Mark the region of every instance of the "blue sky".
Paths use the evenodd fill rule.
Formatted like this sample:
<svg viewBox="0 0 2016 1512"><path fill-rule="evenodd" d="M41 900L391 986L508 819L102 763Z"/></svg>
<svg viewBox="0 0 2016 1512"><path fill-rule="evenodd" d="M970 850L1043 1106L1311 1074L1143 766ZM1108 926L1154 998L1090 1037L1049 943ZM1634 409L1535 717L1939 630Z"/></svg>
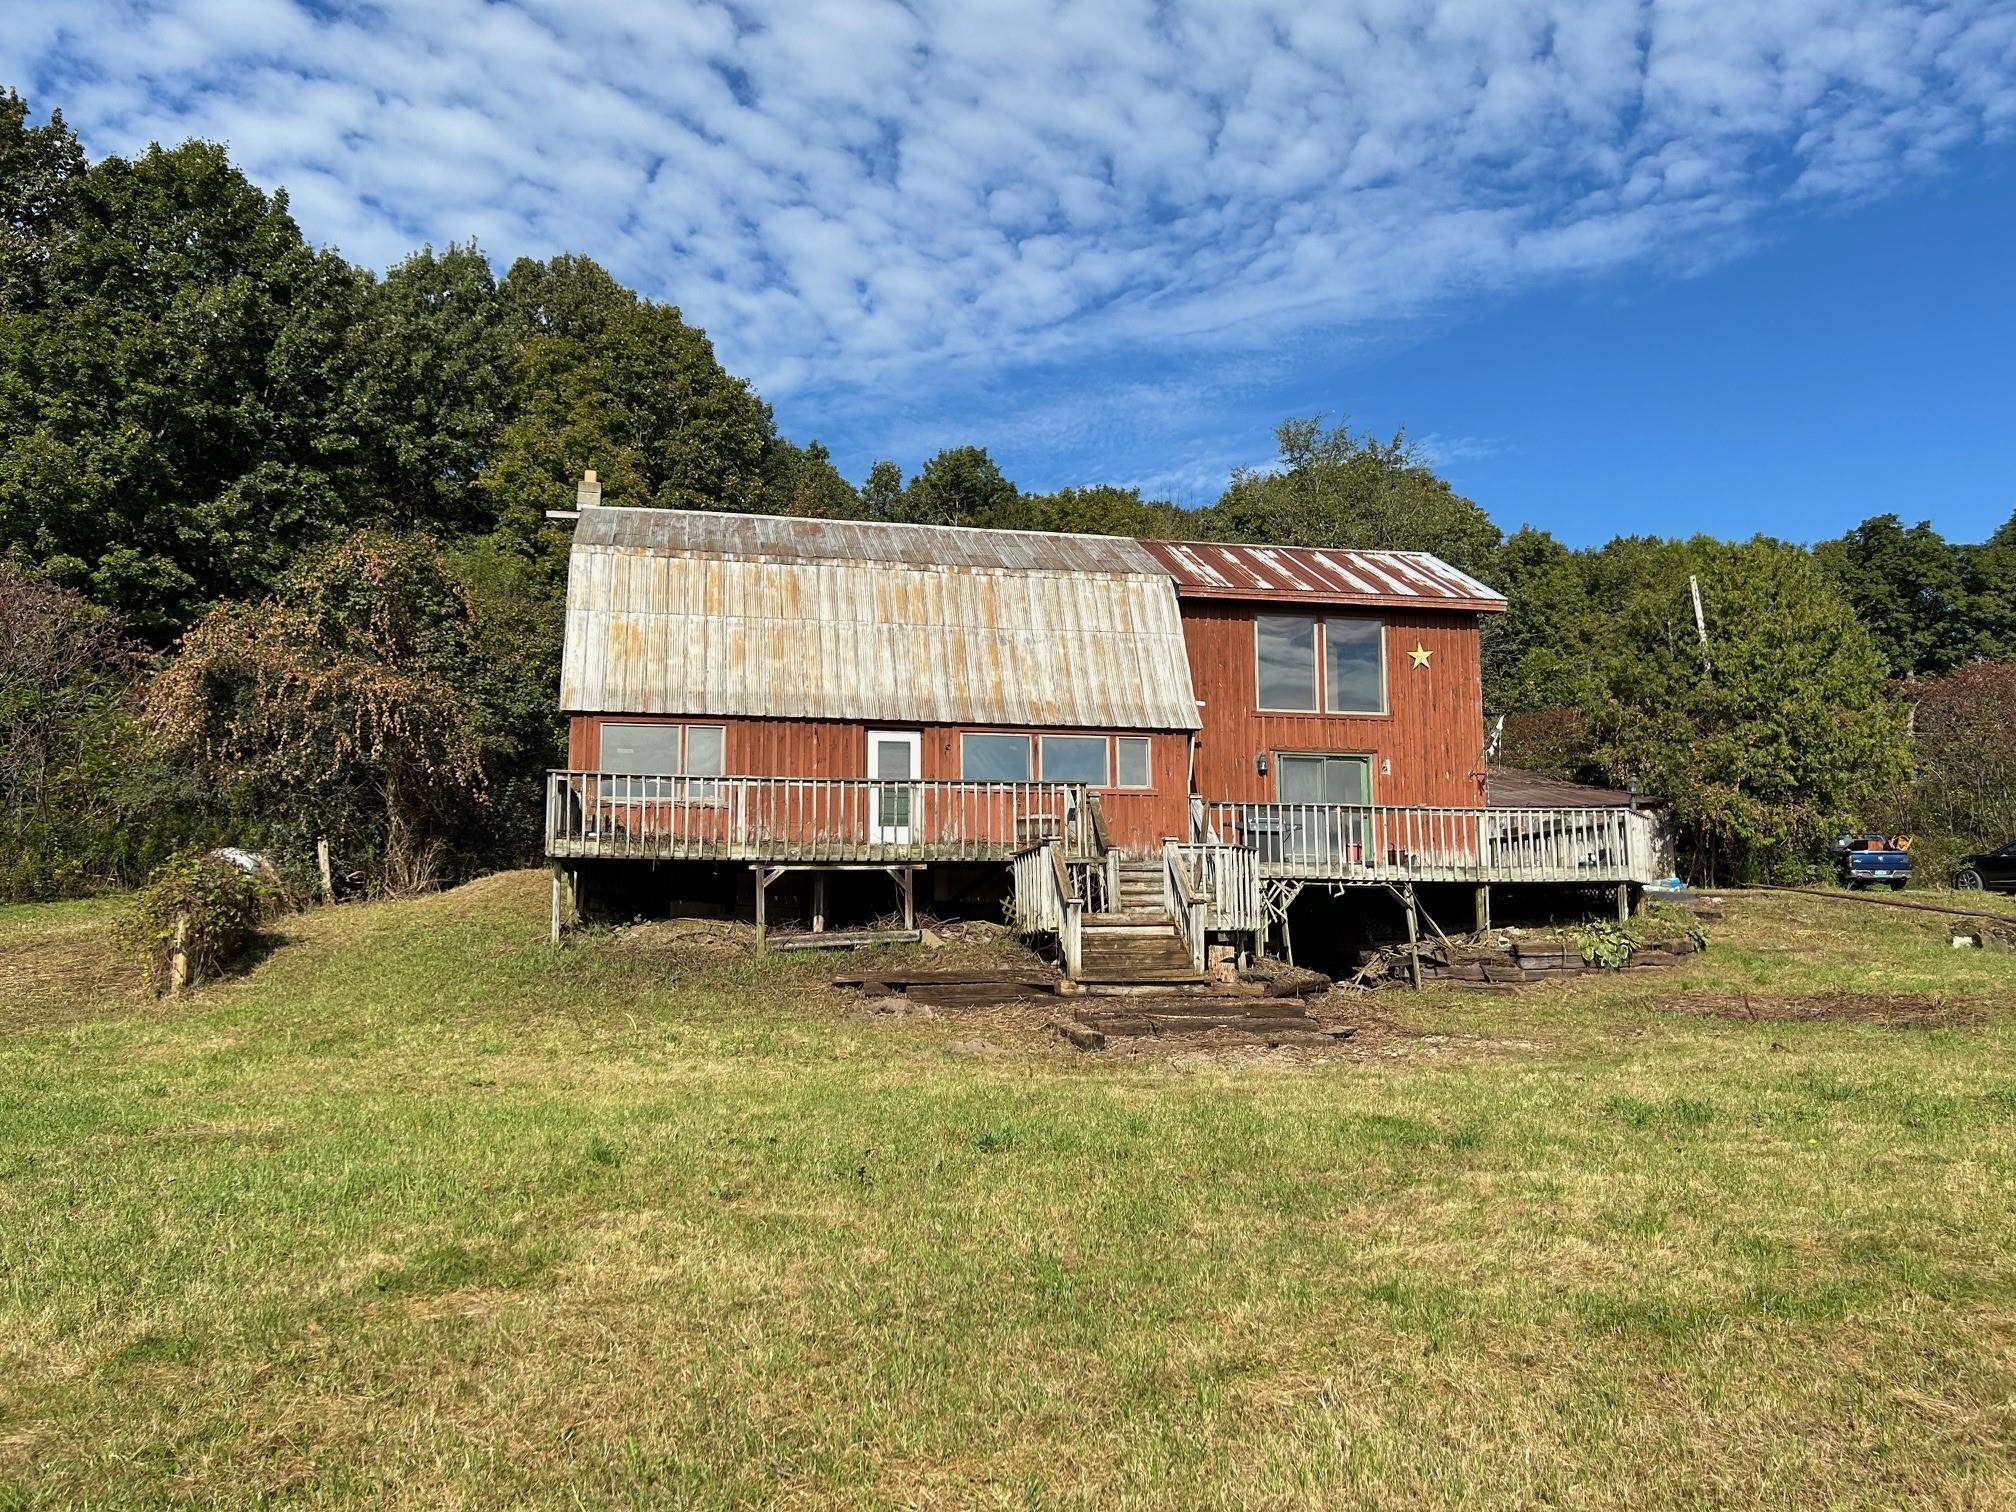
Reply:
<svg viewBox="0 0 2016 1512"><path fill-rule="evenodd" d="M224 140L257 182L286 187L307 234L379 268L419 243L476 237L495 260L584 250L645 293L676 301L775 405L788 434L826 439L850 476L886 455L911 468L944 444L982 443L1027 487L1115 480L1206 503L1235 466L1265 463L1275 420L1320 409L1382 432L1401 422L1507 527L1532 521L1580 543L1628 530L1821 537L1886 509L1977 539L2016 510L2009 254L2016 214L2016 7L2005 0L1881 4L1881 0L1223 0L1053 5L1037 0L629 0L412 0L373 6L257 0L17 0L0 35L0 78L66 114L97 153L197 135Z"/></svg>

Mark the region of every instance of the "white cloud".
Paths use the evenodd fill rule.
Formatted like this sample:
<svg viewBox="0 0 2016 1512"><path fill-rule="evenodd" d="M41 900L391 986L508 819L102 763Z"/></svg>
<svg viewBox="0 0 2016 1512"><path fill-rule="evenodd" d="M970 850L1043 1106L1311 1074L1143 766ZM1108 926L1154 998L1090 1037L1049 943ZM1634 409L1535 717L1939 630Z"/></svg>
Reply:
<svg viewBox="0 0 2016 1512"><path fill-rule="evenodd" d="M265 0L18 0L0 37L0 75L65 113L100 153L198 134L222 138L260 183L288 186L308 234L380 266L417 244L479 235L496 258L580 249L706 326L725 360L771 394L853 412L871 390L939 394L1011 371L1131 360L1182 375L1200 350L1263 352L1285 335L1374 329L1463 297L1664 256L1697 261L1754 236L1778 202L1868 196L2016 125L2016 18L2006 0L1639 0L1213 0L1068 4L1031 0L625 0L425 0L312 7Z"/></svg>

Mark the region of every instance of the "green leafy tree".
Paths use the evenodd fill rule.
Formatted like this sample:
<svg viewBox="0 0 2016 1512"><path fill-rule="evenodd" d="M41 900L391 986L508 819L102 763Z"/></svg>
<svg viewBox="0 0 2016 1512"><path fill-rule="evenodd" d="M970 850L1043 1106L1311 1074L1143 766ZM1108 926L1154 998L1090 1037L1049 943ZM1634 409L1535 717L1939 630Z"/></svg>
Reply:
<svg viewBox="0 0 2016 1512"><path fill-rule="evenodd" d="M42 271L71 228L75 184L87 168L83 150L58 110L40 127L28 125L26 101L12 89L0 90L0 317L39 308L43 301Z"/></svg>
<svg viewBox="0 0 2016 1512"><path fill-rule="evenodd" d="M1165 501L1143 499L1138 489L1103 484L1084 488L1065 488L1047 495L1028 496L1029 513L1037 529L1143 538L1187 538L1201 533L1198 516Z"/></svg>
<svg viewBox="0 0 2016 1512"><path fill-rule="evenodd" d="M186 786L147 750L138 727L134 691L147 659L121 636L111 615L81 597L0 560L0 901L65 896L136 881L180 843L192 819Z"/></svg>
<svg viewBox="0 0 2016 1512"><path fill-rule="evenodd" d="M218 146L194 142L134 159L107 158L65 184L60 233L36 247L38 293L29 307L0 314L0 542L152 636L163 637L217 598L257 591L274 580L301 548L337 526L354 479L342 469L353 439L334 418L344 382L345 346L367 285L341 258L306 247L279 194L270 197L242 178Z"/></svg>
<svg viewBox="0 0 2016 1512"><path fill-rule="evenodd" d="M1289 545L1430 551L1473 575L1489 573L1501 535L1484 511L1437 474L1402 431L1385 442L1342 424L1326 430L1321 416L1285 420L1277 430L1278 461L1272 470L1238 470L1222 497L1200 516L1213 538Z"/></svg>
<svg viewBox="0 0 2016 1512"><path fill-rule="evenodd" d="M1762 539L1735 545L1698 538L1684 543L1625 543L1634 570L1628 588L1609 599L1616 637L1599 663L1600 687L1587 710L1594 760L1610 780L1671 799L1683 846L1702 878L1783 873L1813 862L1828 837L1866 821L1871 807L1896 789L1908 767L1903 715L1887 692L1887 668L1867 629L1804 550ZM1693 622L1688 578L1698 575L1707 608L1707 668Z"/></svg>
<svg viewBox="0 0 2016 1512"><path fill-rule="evenodd" d="M2016 661L2016 514L1980 546L1962 548L1965 578L1961 614L1971 636L1971 652L1979 658L2002 661Z"/></svg>
<svg viewBox="0 0 2016 1512"><path fill-rule="evenodd" d="M572 506L576 481L585 469L597 469L607 502L630 505L763 512L772 504L777 440L771 412L746 383L723 371L705 334L685 323L678 309L639 299L586 257L564 256L545 262L519 260L504 281L503 295L516 312L523 334L514 372L515 416L502 432L483 482L497 516L527 538L541 531L544 510Z"/></svg>
<svg viewBox="0 0 2016 1512"><path fill-rule="evenodd" d="M801 517L844 519L861 517L862 502L854 487L834 468L827 447L815 440L800 448L787 440L779 439L772 448L767 506L775 513Z"/></svg>
<svg viewBox="0 0 2016 1512"><path fill-rule="evenodd" d="M515 408L511 369L521 340L517 313L501 293L487 260L472 243L416 252L368 289L352 339L355 348L344 397L345 427L357 438L358 460L376 516L387 523L457 534L489 528L494 522L479 483Z"/></svg>
<svg viewBox="0 0 2016 1512"><path fill-rule="evenodd" d="M879 460L873 464L861 490L861 504L865 516L872 520L888 520L896 518L902 506L904 483L901 470L894 461Z"/></svg>
<svg viewBox="0 0 2016 1512"><path fill-rule="evenodd" d="M1926 520L1906 528L1896 514L1886 514L1866 520L1840 538L1817 545L1814 557L1842 591L1873 635L1893 675L1901 677L1940 673L1967 659L1972 635L1961 612L1966 582L1961 555Z"/></svg>
<svg viewBox="0 0 2016 1512"><path fill-rule="evenodd" d="M892 517L904 522L1001 528L1029 528L1032 517L1026 500L1001 472L985 448L969 446L943 450L930 459L904 490Z"/></svg>

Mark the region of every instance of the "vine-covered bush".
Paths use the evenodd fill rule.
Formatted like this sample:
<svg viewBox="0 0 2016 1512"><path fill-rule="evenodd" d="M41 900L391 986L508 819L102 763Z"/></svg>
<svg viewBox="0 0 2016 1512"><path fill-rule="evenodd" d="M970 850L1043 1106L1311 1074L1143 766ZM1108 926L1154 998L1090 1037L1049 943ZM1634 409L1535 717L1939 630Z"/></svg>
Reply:
<svg viewBox="0 0 2016 1512"><path fill-rule="evenodd" d="M128 946L139 954L148 988L158 993L219 975L245 952L260 925L280 911L287 901L276 878L250 871L216 854L182 853L160 867L137 896L122 930ZM175 961L179 954L186 964L178 983Z"/></svg>

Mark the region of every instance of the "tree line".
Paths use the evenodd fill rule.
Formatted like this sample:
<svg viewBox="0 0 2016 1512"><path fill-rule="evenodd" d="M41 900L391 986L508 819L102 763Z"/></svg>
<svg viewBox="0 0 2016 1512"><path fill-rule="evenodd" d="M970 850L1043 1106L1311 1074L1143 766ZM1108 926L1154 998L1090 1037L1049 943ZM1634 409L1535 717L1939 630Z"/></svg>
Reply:
<svg viewBox="0 0 2016 1512"><path fill-rule="evenodd" d="M817 440L797 444L677 307L637 296L585 256L516 260L501 277L475 244L422 249L379 276L305 240L281 194L251 184L218 145L195 141L91 161L57 111L38 124L19 94L0 91L0 634L0 896L42 896L128 881L178 847L228 838L297 853L331 835L365 887L412 887L535 854L538 775L561 751L555 690L566 539L543 520L594 467L612 503L832 517L1431 551L1507 591L1512 609L1487 630L1487 703L1504 716L1508 759L1672 796L1695 864L1715 873L1806 865L1826 832L1886 808L1902 820L1917 789L1911 689L1984 663L2016 661L2016 516L1987 543L1957 545L1887 514L1818 547L1638 537L1577 551L1532 528L1506 535L1409 442L1307 417L1282 423L1274 466L1235 473L1217 501L1191 510L1114 485L1024 492L977 445L944 449L908 476L891 460L851 483ZM1690 576L1707 594L1711 646L1701 657L1688 600ZM1972 810L1948 783L1939 823L1964 834Z"/></svg>

